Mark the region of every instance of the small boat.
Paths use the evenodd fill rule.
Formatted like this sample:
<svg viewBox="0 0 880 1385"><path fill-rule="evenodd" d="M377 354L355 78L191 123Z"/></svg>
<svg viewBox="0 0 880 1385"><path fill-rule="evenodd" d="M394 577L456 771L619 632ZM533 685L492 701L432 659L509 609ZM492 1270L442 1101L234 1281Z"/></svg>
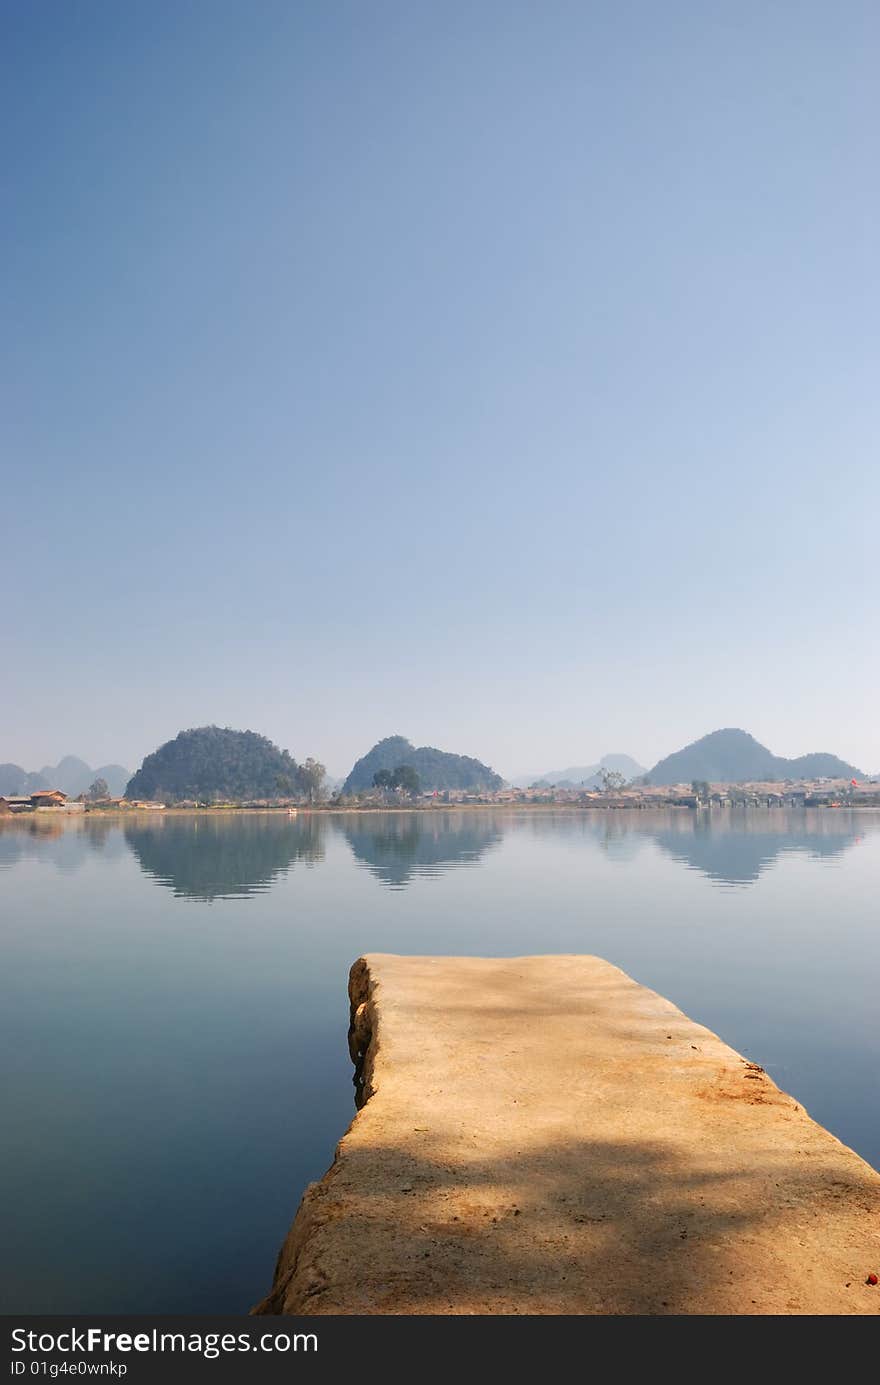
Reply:
<svg viewBox="0 0 880 1385"><path fill-rule="evenodd" d="M287 811L289 817L294 818L298 815L298 809L295 807L289 807Z"/></svg>

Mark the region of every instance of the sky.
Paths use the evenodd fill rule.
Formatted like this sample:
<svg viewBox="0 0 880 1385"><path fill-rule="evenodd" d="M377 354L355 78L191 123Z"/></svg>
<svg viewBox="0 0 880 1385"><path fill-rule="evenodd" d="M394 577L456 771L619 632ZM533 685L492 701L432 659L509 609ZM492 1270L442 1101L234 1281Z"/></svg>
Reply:
<svg viewBox="0 0 880 1385"><path fill-rule="evenodd" d="M647 765L716 727L743 726L779 755L829 749L870 772L880 769L877 557L880 552L878 212L880 8L872 1L579 0L357 0L129 0L0 0L0 136L5 183L0 238L0 536L4 553L0 758L34 769L67 753L130 767L182 728L212 723L260 731L301 759L314 754L338 775L385 734L478 756L505 774L587 763L615 750Z"/></svg>

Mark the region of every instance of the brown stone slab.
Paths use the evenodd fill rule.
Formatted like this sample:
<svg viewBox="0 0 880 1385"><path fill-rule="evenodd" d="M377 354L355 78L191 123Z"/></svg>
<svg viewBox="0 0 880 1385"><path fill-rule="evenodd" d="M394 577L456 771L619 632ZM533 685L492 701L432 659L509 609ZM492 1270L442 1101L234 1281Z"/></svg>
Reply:
<svg viewBox="0 0 880 1385"><path fill-rule="evenodd" d="M865 1282L880 1266L880 1174L813 1120L763 1072L669 1002L602 959L582 955L494 959L369 955L352 967L350 991L368 1099L341 1141L329 1173L307 1190L280 1255L274 1287L255 1312L341 1314L875 1314L880 1312L880 1289Z"/></svg>

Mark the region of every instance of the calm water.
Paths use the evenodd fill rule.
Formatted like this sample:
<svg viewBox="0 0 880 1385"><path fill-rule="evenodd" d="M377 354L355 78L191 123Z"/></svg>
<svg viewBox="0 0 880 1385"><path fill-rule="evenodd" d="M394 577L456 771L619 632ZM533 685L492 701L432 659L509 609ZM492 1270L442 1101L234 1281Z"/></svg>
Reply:
<svg viewBox="0 0 880 1385"><path fill-rule="evenodd" d="M0 1171L8 1224L2 1232L2 1307L6 1312L243 1312L268 1289L277 1252L305 1184L322 1173L353 1113L346 988L348 966L363 951L505 955L555 951L598 953L665 995L763 1066L817 1118L876 1165L880 1165L880 1029L878 1023L880 816L845 812L508 814L487 811L428 815L161 817L125 821L11 822L0 828L0 972L4 1114Z"/></svg>

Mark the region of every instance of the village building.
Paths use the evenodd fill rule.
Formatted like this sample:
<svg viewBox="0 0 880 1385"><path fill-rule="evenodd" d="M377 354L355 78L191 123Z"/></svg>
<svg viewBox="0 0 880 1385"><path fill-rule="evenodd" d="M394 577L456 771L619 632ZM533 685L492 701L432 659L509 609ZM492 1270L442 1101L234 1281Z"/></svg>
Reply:
<svg viewBox="0 0 880 1385"><path fill-rule="evenodd" d="M52 809L63 808L68 801L67 795L57 789L35 791L30 798L31 806L35 809Z"/></svg>
<svg viewBox="0 0 880 1385"><path fill-rule="evenodd" d="M86 805L82 802L69 800L67 795L59 790L38 790L28 795L8 795L0 797L0 813L4 816L17 813L44 812L56 813L60 812L71 813L83 812Z"/></svg>

